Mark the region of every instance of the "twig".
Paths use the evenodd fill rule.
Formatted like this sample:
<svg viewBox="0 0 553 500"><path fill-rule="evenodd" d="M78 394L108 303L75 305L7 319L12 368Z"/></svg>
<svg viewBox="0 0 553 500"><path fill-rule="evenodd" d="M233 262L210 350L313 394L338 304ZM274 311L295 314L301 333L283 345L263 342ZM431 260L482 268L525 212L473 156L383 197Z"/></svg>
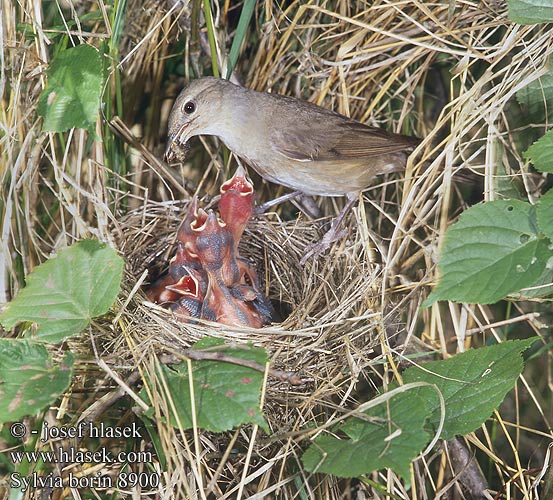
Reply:
<svg viewBox="0 0 553 500"><path fill-rule="evenodd" d="M530 321L539 317L540 313L535 312L506 320L500 321L493 323L485 325L480 326L476 328L469 329L465 332L467 336L479 333L489 329L496 328L511 324L522 321Z"/></svg>
<svg viewBox="0 0 553 500"><path fill-rule="evenodd" d="M137 383L140 378L140 371L135 371L130 374L128 378L124 381L124 385L106 394L96 401L88 408L84 411L78 421L87 421L96 422L103 413L125 395L129 393L127 389Z"/></svg>
<svg viewBox="0 0 553 500"><path fill-rule="evenodd" d="M166 165L162 162L150 151L141 143L127 126L120 118L116 116L109 123L110 128L134 148L138 150L149 163L149 165L162 174L162 178L169 182L176 188L178 192L186 196L190 197L190 194L185 187L182 186L180 181L176 179L174 175Z"/></svg>
<svg viewBox="0 0 553 500"><path fill-rule="evenodd" d="M184 354L187 358L194 360L207 360L225 362L250 368L263 373L266 371L266 366L251 360L246 360L227 355L221 352L210 352L191 349L187 349ZM287 383L298 386L307 383L294 372L289 372L273 368L269 368L268 372L270 376Z"/></svg>
<svg viewBox="0 0 553 500"><path fill-rule="evenodd" d="M137 397L130 388L140 380L140 371L135 371L130 374L127 379L123 381L116 373L111 370L103 360L97 359L98 365L112 377L121 387L106 394L87 409L81 416L80 420L95 421L103 412L126 394L131 395L143 409L147 409L144 402ZM225 362L250 368L264 373L267 368L263 365L254 361L237 358L218 352L209 352L192 349L188 349L182 354L178 353L164 354L159 357L160 362L164 364L175 364L186 358L193 360L207 360ZM307 382L294 372L288 372L273 368L269 368L268 373L271 376L283 382L296 386L302 385Z"/></svg>

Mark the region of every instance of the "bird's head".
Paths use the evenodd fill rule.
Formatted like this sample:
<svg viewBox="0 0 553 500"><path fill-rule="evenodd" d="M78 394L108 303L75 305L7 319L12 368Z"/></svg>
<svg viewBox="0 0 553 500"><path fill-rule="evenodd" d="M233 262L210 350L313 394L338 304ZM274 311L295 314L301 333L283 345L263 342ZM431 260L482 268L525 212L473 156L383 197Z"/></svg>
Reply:
<svg viewBox="0 0 553 500"><path fill-rule="evenodd" d="M179 151L187 153L189 138L199 135L218 135L224 93L226 89L234 87L232 83L221 79L210 77L205 77L190 82L181 92L177 98L169 115L168 128L168 139L165 157L170 160L177 156Z"/></svg>

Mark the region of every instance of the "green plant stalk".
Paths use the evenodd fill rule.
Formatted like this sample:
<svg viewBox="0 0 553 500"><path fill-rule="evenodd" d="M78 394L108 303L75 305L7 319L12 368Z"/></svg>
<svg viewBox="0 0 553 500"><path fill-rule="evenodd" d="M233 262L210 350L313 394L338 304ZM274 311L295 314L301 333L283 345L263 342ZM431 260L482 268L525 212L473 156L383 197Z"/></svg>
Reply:
<svg viewBox="0 0 553 500"><path fill-rule="evenodd" d="M369 485L377 491L383 493L381 494L386 495L391 498L396 500L400 500L401 497L392 493L392 492L388 491L388 489L382 485L372 480L365 476L361 476L363 477L358 478L361 482Z"/></svg>
<svg viewBox="0 0 553 500"><path fill-rule="evenodd" d="M156 427L152 424L151 420L147 418L140 419L141 420L147 431L153 444L155 451L161 466L162 471L166 469L167 463L167 459L165 455L159 434Z"/></svg>
<svg viewBox="0 0 553 500"><path fill-rule="evenodd" d="M209 42L211 55L213 75L218 78L220 77L220 74L217 61L217 55L215 39L215 31L211 9L210 5L209 0L203 0L203 4L204 16L205 16Z"/></svg>
<svg viewBox="0 0 553 500"><path fill-rule="evenodd" d="M203 0L203 4L204 16L205 16L209 42L211 55L213 76L220 78L220 74L218 66L217 57L217 53L215 39L215 29L210 5L209 0ZM223 158L225 166L228 163L229 153L225 146L223 148Z"/></svg>
<svg viewBox="0 0 553 500"><path fill-rule="evenodd" d="M232 44L229 55L226 75L225 78L229 79L237 62L241 47L246 37L248 27L254 11L257 0L245 0L239 20L236 32Z"/></svg>
<svg viewBox="0 0 553 500"><path fill-rule="evenodd" d="M199 22L200 2L203 0L193 0L191 14L191 21L192 19L191 28L191 39L194 44L199 44Z"/></svg>
<svg viewBox="0 0 553 500"><path fill-rule="evenodd" d="M123 106L120 73L117 63L119 59L119 47L123 34L124 23L126 11L127 0L118 0L115 5L115 14L113 24L112 36L110 40L110 53L113 57L115 84L116 82L116 100L117 112L120 116L123 112Z"/></svg>
<svg viewBox="0 0 553 500"><path fill-rule="evenodd" d="M60 53L68 48L69 42L69 37L66 35L62 35L54 46L52 53L52 60ZM43 226L48 227L54 220L56 211L60 211L58 207L55 208L51 207L49 208L53 209L47 212L47 215L54 214L50 217L43 218ZM60 146L60 150L65 151L67 146L66 141L66 135L63 133L56 133L55 136L59 142ZM21 283L25 283L25 274L23 269L21 276L22 280ZM18 277L20 276L18 272Z"/></svg>
<svg viewBox="0 0 553 500"><path fill-rule="evenodd" d="M115 114L121 116L123 113L123 102L121 86L121 75L118 67L119 55L119 45L122 38L127 4L127 0L115 0L110 18L112 29L112 36L109 40L104 50L110 55L105 71L111 74L115 94L113 97L108 89L105 99L105 113L107 121L104 130L104 145L107 165L115 172L121 176L125 176L127 172L126 157L121 143L109 128L109 122ZM118 179L111 179L110 184L119 189L126 192L126 185Z"/></svg>

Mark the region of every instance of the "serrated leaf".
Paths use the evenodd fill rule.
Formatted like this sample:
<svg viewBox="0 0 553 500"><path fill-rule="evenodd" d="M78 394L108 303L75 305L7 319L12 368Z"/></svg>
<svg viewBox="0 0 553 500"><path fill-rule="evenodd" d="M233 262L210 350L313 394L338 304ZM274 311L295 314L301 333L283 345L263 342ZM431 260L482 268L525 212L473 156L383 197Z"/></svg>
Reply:
<svg viewBox="0 0 553 500"><path fill-rule="evenodd" d="M548 262L546 268L542 274L532 285L532 286L521 290L518 294L514 294L514 298L517 300L528 300L534 298L540 298L547 297L553 294L553 273L551 267L553 264L553 256Z"/></svg>
<svg viewBox="0 0 553 500"><path fill-rule="evenodd" d="M446 409L444 426L440 438L447 440L457 435L465 435L475 430L487 420L495 409L499 407L506 395L514 386L524 367L521 353L530 347L538 338L534 337L526 340L507 341L496 345L471 350L458 354L447 360L424 363L421 367L415 366L408 368L402 375L404 383L423 382L436 385L444 398ZM428 422L436 428L440 419L440 410L438 398L430 393L429 401L433 401L434 408ZM418 394L420 388L413 391Z"/></svg>
<svg viewBox="0 0 553 500"><path fill-rule="evenodd" d="M549 0L508 0L508 17L514 22L521 24L538 24L553 21L553 3Z"/></svg>
<svg viewBox="0 0 553 500"><path fill-rule="evenodd" d="M530 204L516 200L498 200L477 205L470 208L461 215L459 221L448 229L441 252L438 266L441 278L436 288L424 303L424 308L439 300L448 300L473 303L494 303L512 293L534 284L541 276L551 255L547 240L540 235L537 226L534 209Z"/></svg>
<svg viewBox="0 0 553 500"><path fill-rule="evenodd" d="M259 407L263 376L263 372L247 367L221 361L202 360L192 362L192 372L196 421L199 428L214 432L224 432L244 423L255 423L267 431L267 425ZM171 415L171 424L177 427L178 421L186 430L193 427L190 384L187 362L176 365L161 367L162 374L169 391L169 396L175 405L177 416ZM192 348L199 351L204 349L240 359L255 361L263 366L267 361L267 355L264 349L247 346L235 347L225 346L222 339L206 338L196 343ZM140 395L148 401L147 393L144 389ZM152 416L153 412L146 412L147 416Z"/></svg>
<svg viewBox="0 0 553 500"><path fill-rule="evenodd" d="M0 343L0 422L15 421L27 415L32 415L51 404L66 390L70 383L72 377L73 355L68 352L60 366L54 366L50 355L44 346L22 339L9 339L1 338Z"/></svg>
<svg viewBox="0 0 553 500"><path fill-rule="evenodd" d="M322 435L317 437L301 458L308 472L322 472L344 477L356 477L389 467L406 479L409 474L409 464L424 448L438 429L442 414L438 392L442 395L445 405L444 421L440 437L447 440L457 435L468 434L482 425L503 400L508 391L512 389L523 369L523 362L520 354L539 338L535 337L527 340L508 341L494 346L468 351L444 361L431 362L409 368L402 375L406 391L394 394L385 402L362 413L366 418L350 417L342 424L332 428L333 435ZM336 434L345 435L341 440ZM409 384L417 385L411 388Z"/></svg>
<svg viewBox="0 0 553 500"><path fill-rule="evenodd" d="M528 84L516 93L516 97L519 104L524 107L530 117L539 122L544 123L553 119L553 107L550 105L553 100L553 68L550 68L544 75Z"/></svg>
<svg viewBox="0 0 553 500"><path fill-rule="evenodd" d="M539 230L551 241L549 247L552 251L553 231L553 190L548 190L539 200L536 206L536 213ZM530 289L522 290L521 294L524 299L528 298L545 297L553 294L553 283L552 285L553 274L552 270L553 264L553 250L551 256L542 275L533 285Z"/></svg>
<svg viewBox="0 0 553 500"><path fill-rule="evenodd" d="M553 173L553 129L544 134L540 139L533 143L527 151L523 154L525 158L529 159L537 170L548 173Z"/></svg>
<svg viewBox="0 0 553 500"><path fill-rule="evenodd" d="M427 406L428 394L434 391L428 387L422 387L417 393L413 390L395 395L388 401L364 413L367 419L351 418L343 425L334 429L333 433L343 431L349 438L340 439L331 435L322 435L314 440L313 444L308 448L302 457L302 461L307 471L328 473L341 477L358 477L385 468L390 468L405 478L409 477L409 467L411 462L430 440L430 436L424 428L427 417L431 411Z"/></svg>
<svg viewBox="0 0 553 500"><path fill-rule="evenodd" d="M62 132L74 127L87 129L94 133L99 109L102 84L102 67L100 55L96 49L89 45L84 44L61 51L51 63L47 73L47 85L39 96L38 112L43 118L43 131Z"/></svg>
<svg viewBox="0 0 553 500"><path fill-rule="evenodd" d="M26 278L27 284L9 304L0 316L0 323L8 329L21 322L27 321L39 324L34 338L41 341L56 343L83 330L93 318L106 313L114 302L119 292L124 263L113 249L95 240L83 240L60 251L57 256L36 267Z"/></svg>

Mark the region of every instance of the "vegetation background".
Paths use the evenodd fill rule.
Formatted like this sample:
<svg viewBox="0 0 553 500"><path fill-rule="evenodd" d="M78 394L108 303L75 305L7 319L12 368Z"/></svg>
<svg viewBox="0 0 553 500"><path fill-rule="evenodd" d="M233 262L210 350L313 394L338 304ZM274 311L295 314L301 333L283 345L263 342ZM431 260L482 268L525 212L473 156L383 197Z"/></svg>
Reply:
<svg viewBox="0 0 553 500"><path fill-rule="evenodd" d="M70 391L41 418L74 422L117 386L111 371L101 371L97 359L121 374L137 368L155 378L155 350L182 343L186 347L206 333L202 328L176 324L167 313L146 305L139 289L162 266L186 201L196 192L208 203L234 169L234 162L214 139L196 140L185 164L169 169L161 159L166 145L166 122L173 100L188 79L232 71L233 79L257 90L293 95L335 110L359 120L424 139L403 174L381 179L365 193L365 203L348 220L350 234L325 257L298 267L302 250L318 229L289 204L251 224L251 248L245 249L264 271L270 297L285 304L282 326L264 332L216 331L232 340L252 339L268 348L277 365L309 374L314 383L304 392L283 385L268 387L265 412L274 433L269 437L244 426L228 434L180 431L160 422L145 441L109 444L113 449L156 449L161 457L153 466L163 485L156 491L81 491L82 498L462 498L448 446L438 446L430 457L414 462L409 481L403 481L390 470L351 480L305 473L299 460L307 433L298 429L320 425L331 415L371 398L376 389L386 386L404 365L403 355L417 360L446 358L457 352L513 338L541 335L545 346L531 353L528 369L514 391L480 430L468 436L463 446L476 457L483 474L475 474L498 498L536 498L534 483L549 459L547 450L551 440L551 306L548 300L520 296L493 305L438 303L427 309L419 308L437 278L436 258L446 230L464 209L478 202L510 197L535 202L551 182L532 169L523 154L550 124L551 103L529 108L516 94L538 77L548 78L553 35L549 24L523 26L510 21L504 1L405 2L400 0L348 1L346 0L236 2L234 1L2 1L0 303L7 303L24 286L27 273L57 250L82 238L95 237L119 249L129 262L115 322L98 320L84 334L63 345L77 354L76 376ZM73 46L89 43L101 54L103 84L100 112L93 130L73 128L63 133L42 132L39 93L46 87L47 71L56 55ZM136 419L132 401L124 399L103 407L94 417L118 426ZM254 176L259 201L266 201L286 191ZM335 215L342 199L318 200L322 215ZM42 498L79 498L79 492L57 490ZM161 390L152 396L158 409L169 404ZM13 446L4 429L0 431L0 450ZM11 497L6 487L4 498L36 498L32 492ZM0 464L7 471L14 465L5 459Z"/></svg>

